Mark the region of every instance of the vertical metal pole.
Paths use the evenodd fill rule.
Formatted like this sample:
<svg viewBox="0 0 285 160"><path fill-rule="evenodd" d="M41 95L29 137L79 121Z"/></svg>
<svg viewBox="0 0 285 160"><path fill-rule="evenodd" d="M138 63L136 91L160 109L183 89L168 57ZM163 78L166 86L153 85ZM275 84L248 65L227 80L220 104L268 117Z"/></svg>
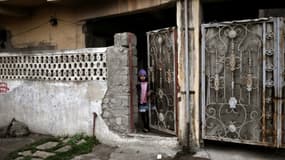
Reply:
<svg viewBox="0 0 285 160"><path fill-rule="evenodd" d="M129 77L130 89L129 87L130 91L130 131L133 132L134 128L134 110L133 95L134 97L133 88L133 80L134 76L133 69L133 53L131 41L131 36L128 32L129 53L128 57L129 55L128 61L129 59Z"/></svg>
<svg viewBox="0 0 285 160"><path fill-rule="evenodd" d="M150 32L148 32L146 33L147 37L147 62L148 74L148 78L149 82L152 82L153 84L153 79L154 78L150 77L151 76L153 71L152 68L150 61L150 34L151 36ZM149 126L151 127L152 122L151 111L152 111L151 109L151 105L149 105L149 110L148 115L149 113L148 117L149 115Z"/></svg>
<svg viewBox="0 0 285 160"><path fill-rule="evenodd" d="M275 18L274 20L275 28L274 26L276 36L275 37L275 51L274 60L277 67L276 68L274 73L275 87L275 97L277 97L277 100L275 106L275 112L277 112L277 116L276 118L277 124L275 121L277 133L276 141L278 142L276 144L278 148L280 147L281 143L281 131L282 127L281 120L282 122L281 115L282 110L281 109L282 105L281 101L282 93L282 87L281 80L282 76L281 63L280 65L281 58L280 60L281 53L280 49L281 45L280 40L280 18Z"/></svg>
<svg viewBox="0 0 285 160"><path fill-rule="evenodd" d="M280 121L279 124L279 147L282 147L284 144L284 107L284 95L283 91L284 87L284 44L284 29L283 31L284 25L284 18L282 17L280 18L279 19L279 30L280 34L279 39L280 40L279 47L280 54L279 59L279 64L280 62L279 69L279 76L280 92L279 90L280 95L280 99L279 114L278 120Z"/></svg>
<svg viewBox="0 0 285 160"><path fill-rule="evenodd" d="M266 96L266 22L263 22L263 32L262 36L263 42L263 52L262 56L263 62L262 66L263 71L262 76L263 79L262 80L263 85L262 88L262 142L265 143L266 141L266 129L267 131L266 122L266 107L267 105L265 101L267 97Z"/></svg>
<svg viewBox="0 0 285 160"><path fill-rule="evenodd" d="M205 76L206 71L205 62L205 49L206 37L205 39L206 35L205 30L206 30L205 26L202 26L202 60L201 58L202 79L201 77L202 83L201 91L202 99L201 103L202 109L202 115L201 113L202 119L202 138L204 138L206 134L205 133L205 129L206 123L205 116L206 100L206 89L205 78L206 74Z"/></svg>
<svg viewBox="0 0 285 160"><path fill-rule="evenodd" d="M93 112L93 137L95 137L96 121L97 115L97 113L95 112Z"/></svg>
<svg viewBox="0 0 285 160"><path fill-rule="evenodd" d="M175 132L177 136L178 134L178 129L179 131L178 126L179 125L178 122L179 113L178 106L178 99L177 95L178 89L178 81L177 77L178 71L178 59L177 50L178 52L177 45L177 29L175 28L173 28L173 58L174 68L173 72L174 78L173 77L174 81L174 97L175 101L174 105L175 104L174 108L175 112Z"/></svg>
<svg viewBox="0 0 285 160"><path fill-rule="evenodd" d="M185 48L184 46L185 52L185 83L186 101L185 105L186 109L186 113L187 131L187 147L190 147L190 134L191 130L190 123L191 123L190 119L191 115L190 116L189 95L189 56L188 35L189 35L188 30L188 0L184 0L184 17L185 39Z"/></svg>

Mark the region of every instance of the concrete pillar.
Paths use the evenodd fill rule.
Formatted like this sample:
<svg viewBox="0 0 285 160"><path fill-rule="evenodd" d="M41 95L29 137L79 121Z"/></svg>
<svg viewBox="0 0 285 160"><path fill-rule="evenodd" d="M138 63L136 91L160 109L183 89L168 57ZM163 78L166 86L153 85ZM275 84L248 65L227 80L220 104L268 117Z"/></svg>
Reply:
<svg viewBox="0 0 285 160"><path fill-rule="evenodd" d="M136 71L137 63L137 57L136 59L137 52L136 48L137 40L135 35L131 33L117 33L114 37L114 46L108 48L107 55L108 85L108 89L103 101L103 117L106 123L110 129L119 133L127 133L133 131L136 118L137 111L135 109L137 108L135 87L136 81L135 75Z"/></svg>
<svg viewBox="0 0 285 160"><path fill-rule="evenodd" d="M199 70L200 72L199 58L200 60L200 28L201 18L200 9L201 7L200 0L188 0L188 46L189 60L188 64L189 68L189 75L185 75L186 68L185 67L185 25L184 18L185 20L184 9L184 0L178 0L177 3L177 15L178 37L178 82L180 87L180 91L178 94L179 99L182 100L178 103L179 113L179 125L178 136L180 141L182 145L186 147L190 147L190 151L196 151L200 146L200 127L199 114L200 102L199 98L200 90L199 92L200 75ZM186 103L186 92L190 92L189 112L187 114ZM185 86L186 83L189 83L189 91L186 91ZM189 82L185 82L185 76L189 76ZM188 118L190 119L189 126L187 124Z"/></svg>

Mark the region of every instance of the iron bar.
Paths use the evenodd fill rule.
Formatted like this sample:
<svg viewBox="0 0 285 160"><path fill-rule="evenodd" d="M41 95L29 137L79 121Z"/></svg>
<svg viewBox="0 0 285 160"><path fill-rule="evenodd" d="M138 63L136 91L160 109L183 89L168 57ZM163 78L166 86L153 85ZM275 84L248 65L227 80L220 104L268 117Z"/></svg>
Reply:
<svg viewBox="0 0 285 160"><path fill-rule="evenodd" d="M262 79L263 84L262 93L262 142L265 143L266 141L266 131L265 133L266 129L266 101L265 103L266 95L266 85L265 87L266 83L266 22L263 22L262 26L263 28L263 32L262 36L263 42L263 52L262 56L263 63L262 68L263 66L263 72L262 76L263 80Z"/></svg>

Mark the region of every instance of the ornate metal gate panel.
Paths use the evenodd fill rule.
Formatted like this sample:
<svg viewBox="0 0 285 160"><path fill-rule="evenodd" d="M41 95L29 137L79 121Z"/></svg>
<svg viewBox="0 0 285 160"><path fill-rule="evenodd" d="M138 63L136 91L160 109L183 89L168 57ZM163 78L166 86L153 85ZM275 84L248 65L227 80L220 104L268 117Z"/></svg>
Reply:
<svg viewBox="0 0 285 160"><path fill-rule="evenodd" d="M150 127L161 131L172 134L176 134L176 70L176 29L172 28L160 29L162 30L151 31L147 33L148 47L148 62L149 80L151 83L151 90L155 91L150 100Z"/></svg>
<svg viewBox="0 0 285 160"><path fill-rule="evenodd" d="M284 103L284 82L282 74L284 67L284 51L283 18L271 18L269 19L261 19L240 21L202 25L202 123L202 136L204 139L224 141L271 146L280 147L285 144Z"/></svg>

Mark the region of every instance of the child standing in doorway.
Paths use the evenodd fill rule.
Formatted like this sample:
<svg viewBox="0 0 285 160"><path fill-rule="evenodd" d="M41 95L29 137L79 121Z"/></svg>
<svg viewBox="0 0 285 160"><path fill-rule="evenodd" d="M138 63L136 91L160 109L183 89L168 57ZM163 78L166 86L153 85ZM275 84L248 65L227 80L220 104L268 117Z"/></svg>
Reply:
<svg viewBox="0 0 285 160"><path fill-rule="evenodd" d="M143 132L149 132L149 119L148 114L149 110L147 98L149 93L147 77L147 73L146 70L142 69L140 69L138 73L138 79L139 81L137 85L136 84L138 96L138 110L140 115L142 119L143 125Z"/></svg>

